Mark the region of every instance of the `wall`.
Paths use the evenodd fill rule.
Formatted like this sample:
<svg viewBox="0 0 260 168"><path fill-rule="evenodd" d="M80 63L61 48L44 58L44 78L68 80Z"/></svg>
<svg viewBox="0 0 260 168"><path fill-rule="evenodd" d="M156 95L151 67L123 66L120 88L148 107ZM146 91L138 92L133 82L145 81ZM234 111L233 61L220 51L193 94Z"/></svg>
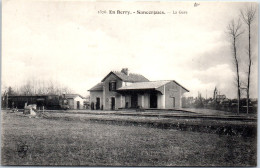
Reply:
<svg viewBox="0 0 260 168"><path fill-rule="evenodd" d="M74 109L74 100L72 99L68 99L68 104L70 108L70 109Z"/></svg>
<svg viewBox="0 0 260 168"><path fill-rule="evenodd" d="M140 107L144 107L143 106L142 96L144 95L138 94L137 98L138 102L138 106Z"/></svg>
<svg viewBox="0 0 260 168"><path fill-rule="evenodd" d="M150 108L150 95L149 93L145 93L143 94L138 94L138 98L137 96L138 102L138 106L142 107L143 108ZM125 95L127 96L123 96L124 104L123 103L123 108L125 108L125 103L128 102L128 108L131 107L131 95Z"/></svg>
<svg viewBox="0 0 260 168"><path fill-rule="evenodd" d="M125 96L121 95L120 98L120 106L119 104L120 107L118 108L125 108L125 100L126 100Z"/></svg>
<svg viewBox="0 0 260 168"><path fill-rule="evenodd" d="M95 106L94 104L94 108L96 108L95 104L96 106L96 100L99 96L100 100L100 109L103 104L103 91L90 91L90 103L94 102Z"/></svg>
<svg viewBox="0 0 260 168"><path fill-rule="evenodd" d="M130 95L126 95L125 98L125 103L128 103L128 108L132 107L131 106L131 96Z"/></svg>
<svg viewBox="0 0 260 168"><path fill-rule="evenodd" d="M84 107L84 100L80 97L78 96L73 99L72 98L68 99L68 104L71 110L72 109L77 109L77 101L81 102L80 103L80 109L83 109Z"/></svg>
<svg viewBox="0 0 260 168"><path fill-rule="evenodd" d="M168 109L176 108L180 108L182 107L181 102L181 100L183 93L187 92L183 89L183 88L176 84L176 83L172 81L168 83L165 86L165 108ZM173 107L173 96L175 99L175 107Z"/></svg>
<svg viewBox="0 0 260 168"><path fill-rule="evenodd" d="M146 108L150 108L150 94L149 93L145 93L144 96L144 106L142 107Z"/></svg>
<svg viewBox="0 0 260 168"><path fill-rule="evenodd" d="M112 81L116 81L116 89L120 88L121 86L122 88L122 80L117 77L116 75L112 74L111 75L107 77L105 81L103 82L104 86L103 88L104 92L104 96L103 94L104 100L104 110L111 110L111 97L115 97L115 109L117 109L121 107L121 94L118 93L114 91L109 91L109 82Z"/></svg>
<svg viewBox="0 0 260 168"><path fill-rule="evenodd" d="M84 100L79 96L78 96L74 98L74 109L77 109L77 101L81 102L80 103L80 108L78 109L83 109L84 104Z"/></svg>
<svg viewBox="0 0 260 168"><path fill-rule="evenodd" d="M157 108L162 109L166 108L165 107L165 103L164 98L166 96L160 93L157 93Z"/></svg>

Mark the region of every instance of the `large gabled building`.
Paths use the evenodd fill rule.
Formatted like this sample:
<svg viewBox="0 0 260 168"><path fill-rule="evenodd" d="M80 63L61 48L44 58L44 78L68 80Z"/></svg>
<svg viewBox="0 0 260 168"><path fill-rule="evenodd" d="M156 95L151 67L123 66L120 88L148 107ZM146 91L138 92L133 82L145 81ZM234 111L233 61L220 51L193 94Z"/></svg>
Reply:
<svg viewBox="0 0 260 168"><path fill-rule="evenodd" d="M111 71L102 81L90 89L90 103L94 104L94 108L97 109L113 110L121 108L145 108L172 109L181 107L181 98L184 93L189 91L174 80L150 81L142 75L128 73L128 69L124 68L119 72L115 71Z"/></svg>

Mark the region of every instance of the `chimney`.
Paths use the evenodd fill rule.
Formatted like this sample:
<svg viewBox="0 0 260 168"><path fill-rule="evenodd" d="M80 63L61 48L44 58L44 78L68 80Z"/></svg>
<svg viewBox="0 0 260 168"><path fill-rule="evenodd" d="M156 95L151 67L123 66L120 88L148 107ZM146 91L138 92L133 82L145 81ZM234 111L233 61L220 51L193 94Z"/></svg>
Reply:
<svg viewBox="0 0 260 168"><path fill-rule="evenodd" d="M122 68L121 72L128 76L129 75L128 72L128 68Z"/></svg>

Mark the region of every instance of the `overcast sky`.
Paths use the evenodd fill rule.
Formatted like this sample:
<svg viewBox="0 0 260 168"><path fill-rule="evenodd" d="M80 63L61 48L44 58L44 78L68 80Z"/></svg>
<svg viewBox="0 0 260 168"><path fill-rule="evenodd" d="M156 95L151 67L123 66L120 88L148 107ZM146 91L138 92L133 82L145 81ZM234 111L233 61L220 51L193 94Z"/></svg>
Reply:
<svg viewBox="0 0 260 168"><path fill-rule="evenodd" d="M194 7L194 2L108 2L80 1L76 2L62 1L23 1L5 0L2 4L2 34L2 86L18 87L30 78L45 80L52 80L70 87L78 94L87 95L87 90L99 82L112 70L120 70L125 67L129 68L130 72L142 74L150 80L175 80L191 91L187 96L197 96L199 90L204 96L212 97L215 86L220 90L221 94L225 94L230 98L236 97L236 92L234 78L234 67L232 63L230 43L226 33L226 28L230 20L238 18L240 9L243 9L251 3L232 2L199 2L200 6ZM257 97L257 87L258 45L257 40L258 12L253 27L252 43L253 55L251 97ZM136 14L126 15L98 14L98 10L129 10L133 12L140 10L156 10L165 11L166 15L146 15ZM247 35L246 30L238 44L240 48L238 53L242 63L241 75L245 76L245 66L248 62L245 48L247 43ZM174 10L178 12L187 10L187 14L172 14ZM257 3L252 3L257 7Z"/></svg>

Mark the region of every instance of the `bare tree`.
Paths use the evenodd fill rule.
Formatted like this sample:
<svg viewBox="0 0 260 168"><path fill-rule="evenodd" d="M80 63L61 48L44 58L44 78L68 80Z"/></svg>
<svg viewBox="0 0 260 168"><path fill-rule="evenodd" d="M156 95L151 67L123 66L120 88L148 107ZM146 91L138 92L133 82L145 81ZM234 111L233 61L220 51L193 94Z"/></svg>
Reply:
<svg viewBox="0 0 260 168"><path fill-rule="evenodd" d="M46 92L46 85L45 81L39 80L37 82L37 92L36 90L37 94L42 95L44 95Z"/></svg>
<svg viewBox="0 0 260 168"><path fill-rule="evenodd" d="M51 80L47 81L37 80L31 79L33 80L29 80L23 85L19 88L19 93L22 95L48 95L52 94L55 95L68 94L73 92L73 90L65 86L62 86L58 83Z"/></svg>
<svg viewBox="0 0 260 168"><path fill-rule="evenodd" d="M242 31L241 30L241 25L242 27L240 20L234 21L233 19L229 24L227 28L229 36L230 36L231 40L232 47L233 53L233 59L236 71L236 78L237 92L238 100L237 113L239 113L240 105L240 99L241 95L240 90L240 82L239 65L239 60L237 52L237 43L238 37L244 32Z"/></svg>
<svg viewBox="0 0 260 168"><path fill-rule="evenodd" d="M22 85L19 90L20 90L20 94L25 95L33 95L34 91L33 93L33 83L32 85L31 81L28 80L26 83L27 84Z"/></svg>
<svg viewBox="0 0 260 168"><path fill-rule="evenodd" d="M255 18L256 8L254 8L251 6L252 7L248 7L244 10L240 10L241 15L244 22L247 26L248 34L248 48L247 50L249 62L248 63L247 86L246 90L247 94L247 114L249 110L249 97L250 81L250 77L252 61L251 53L251 26Z"/></svg>

